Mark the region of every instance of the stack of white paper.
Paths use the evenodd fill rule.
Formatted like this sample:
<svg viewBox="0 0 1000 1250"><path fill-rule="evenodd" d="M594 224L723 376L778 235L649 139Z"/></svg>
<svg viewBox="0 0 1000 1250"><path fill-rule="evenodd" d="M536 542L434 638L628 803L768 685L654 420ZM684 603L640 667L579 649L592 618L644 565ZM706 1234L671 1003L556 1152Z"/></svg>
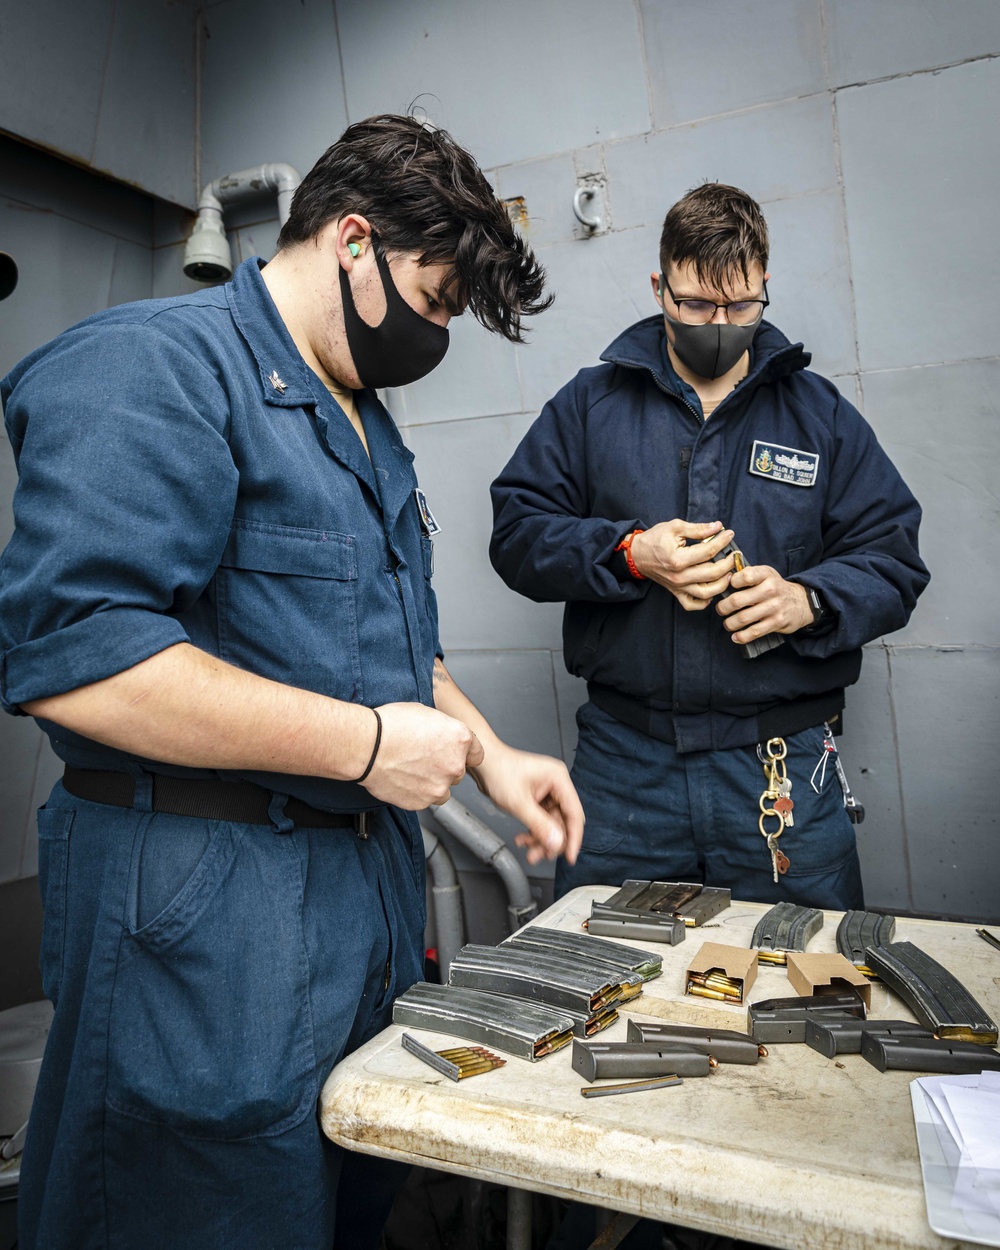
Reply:
<svg viewBox="0 0 1000 1250"><path fill-rule="evenodd" d="M1000 1071L969 1075L918 1078L910 1086L930 1226L938 1234L1000 1247Z"/></svg>

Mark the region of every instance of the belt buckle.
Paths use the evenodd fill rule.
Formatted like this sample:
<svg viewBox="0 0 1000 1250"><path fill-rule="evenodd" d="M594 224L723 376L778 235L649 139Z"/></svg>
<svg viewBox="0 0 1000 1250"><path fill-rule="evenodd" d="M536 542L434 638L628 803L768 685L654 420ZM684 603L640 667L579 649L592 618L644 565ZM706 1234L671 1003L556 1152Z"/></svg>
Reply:
<svg viewBox="0 0 1000 1250"><path fill-rule="evenodd" d="M354 814L354 828L358 837L362 839L367 839L371 831L373 813L369 811L362 811Z"/></svg>

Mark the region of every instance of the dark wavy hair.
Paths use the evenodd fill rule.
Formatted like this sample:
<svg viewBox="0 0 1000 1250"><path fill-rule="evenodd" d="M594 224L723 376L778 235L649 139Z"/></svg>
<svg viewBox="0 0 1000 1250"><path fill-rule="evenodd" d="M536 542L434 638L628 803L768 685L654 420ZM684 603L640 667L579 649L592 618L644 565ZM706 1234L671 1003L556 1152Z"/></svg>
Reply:
<svg viewBox="0 0 1000 1250"><path fill-rule="evenodd" d="M664 272L671 263L693 262L698 279L719 290L739 275L749 284L751 268L757 263L766 271L769 251L768 230L759 205L746 192L729 185L709 182L690 190L668 211L663 226L660 243L660 265Z"/></svg>
<svg viewBox="0 0 1000 1250"><path fill-rule="evenodd" d="M279 249L310 241L327 223L354 211L368 218L387 250L417 253L421 264L451 262L454 267L445 284L445 296L453 310L467 308L484 327L514 342L523 342L522 319L548 308L554 298L544 292L545 271L514 229L507 212L472 156L445 132L407 115L377 115L349 126L304 178L293 197L290 214L278 238Z"/></svg>

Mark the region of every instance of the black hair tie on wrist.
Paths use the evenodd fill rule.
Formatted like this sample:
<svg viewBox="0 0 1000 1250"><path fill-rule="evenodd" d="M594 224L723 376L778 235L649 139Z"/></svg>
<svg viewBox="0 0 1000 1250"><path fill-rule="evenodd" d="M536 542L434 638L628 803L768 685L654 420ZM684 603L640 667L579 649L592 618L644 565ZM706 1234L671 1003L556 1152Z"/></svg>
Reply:
<svg viewBox="0 0 1000 1250"><path fill-rule="evenodd" d="M376 737L373 749L367 765L362 774L353 783L358 784L363 783L373 769L380 746L382 733L382 721L379 712L372 707L372 711L376 719L377 725Z"/></svg>

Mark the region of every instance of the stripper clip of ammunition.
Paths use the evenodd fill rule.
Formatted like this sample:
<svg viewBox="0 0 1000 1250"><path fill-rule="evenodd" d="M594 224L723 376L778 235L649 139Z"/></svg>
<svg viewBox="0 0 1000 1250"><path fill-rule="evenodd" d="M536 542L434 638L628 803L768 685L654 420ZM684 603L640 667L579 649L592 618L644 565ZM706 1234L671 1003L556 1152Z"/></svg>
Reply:
<svg viewBox="0 0 1000 1250"><path fill-rule="evenodd" d="M505 1065L506 1061L483 1047L459 1047L436 1052L421 1043L407 1033L403 1033L400 1040L403 1048L443 1075L456 1082L465 1078L484 1073Z"/></svg>

